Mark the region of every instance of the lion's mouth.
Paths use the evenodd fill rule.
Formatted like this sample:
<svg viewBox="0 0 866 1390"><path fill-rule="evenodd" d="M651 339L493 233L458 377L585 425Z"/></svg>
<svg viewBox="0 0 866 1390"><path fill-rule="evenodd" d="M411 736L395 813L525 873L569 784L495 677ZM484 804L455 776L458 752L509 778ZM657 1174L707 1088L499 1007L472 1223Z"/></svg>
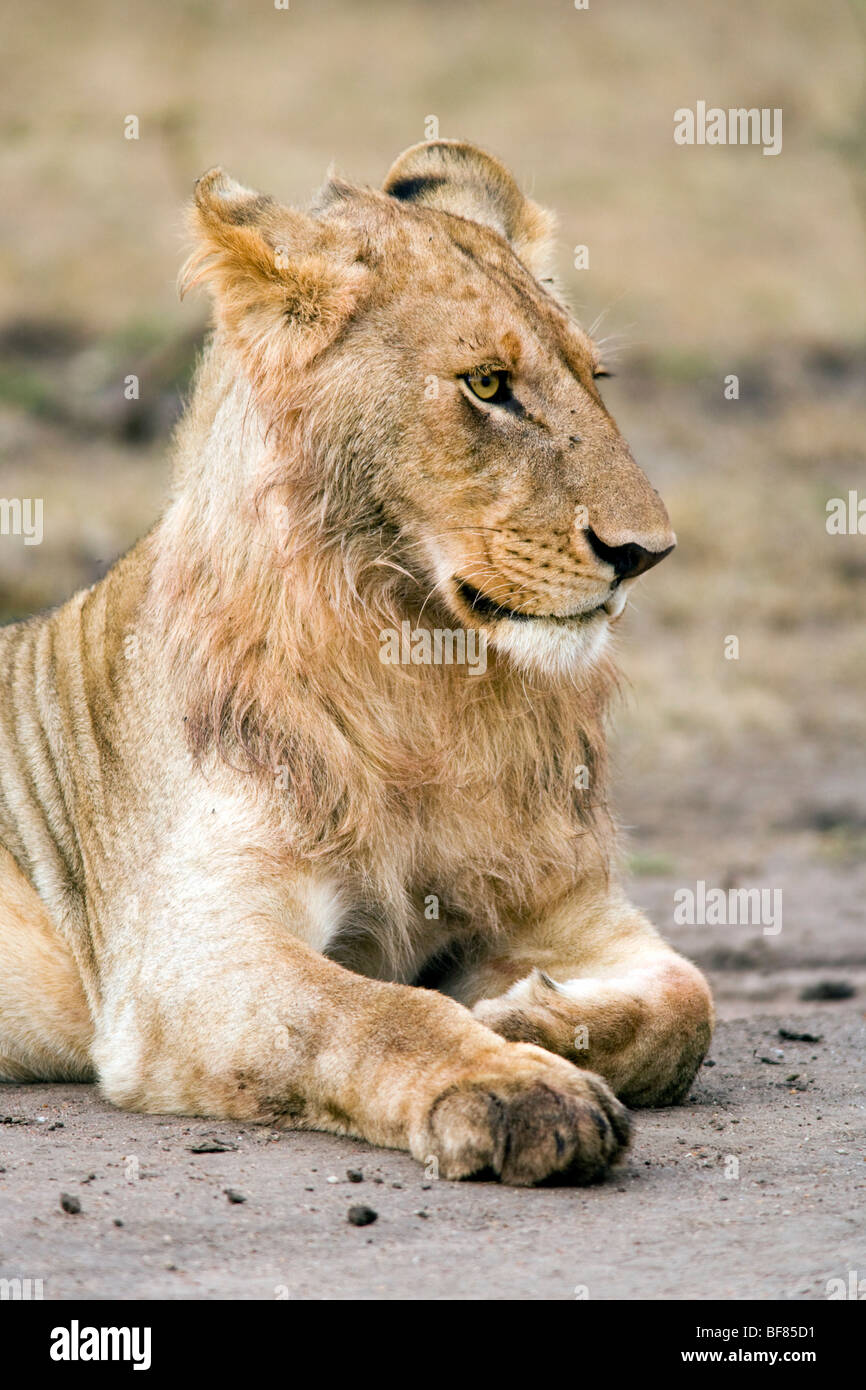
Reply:
<svg viewBox="0 0 866 1390"><path fill-rule="evenodd" d="M564 625L586 622L604 612L609 613L609 600L590 609L566 615L535 613L514 609L496 602L467 582L457 578L455 581L458 593L465 604L484 621L493 622L505 619L518 622L546 621Z"/></svg>

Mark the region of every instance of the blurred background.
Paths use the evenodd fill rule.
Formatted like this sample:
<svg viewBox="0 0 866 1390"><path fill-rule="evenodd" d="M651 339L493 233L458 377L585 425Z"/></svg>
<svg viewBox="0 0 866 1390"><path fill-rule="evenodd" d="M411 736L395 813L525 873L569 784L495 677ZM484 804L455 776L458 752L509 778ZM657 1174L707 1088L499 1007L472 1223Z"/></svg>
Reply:
<svg viewBox="0 0 866 1390"><path fill-rule="evenodd" d="M670 937L711 971L723 1014L834 996L861 999L866 977L862 906L866 892L866 638L863 600L866 536L827 534L827 500L866 488L863 459L866 344L864 6L844 0L591 0L587 11L566 0L329 3L214 0L78 0L70 7L35 1L5 11L0 89L0 496L44 499L43 545L0 536L0 622L25 616L91 582L157 517L167 489L169 437L205 327L204 301L177 302L182 210L196 176L218 162L242 181L289 201L306 202L332 162L352 178L379 185L395 155L430 132L477 141L506 161L526 191L560 215L559 270L582 324L595 327L617 372L604 394L637 457L666 499L680 543L675 556L644 582L619 630L624 689L615 720L616 804L627 827L631 889ZM673 925L673 891L703 878L709 886L782 888L785 926L777 937L753 927L684 928ZM673 141L673 112L702 100L711 106L783 108L783 152L771 159L757 147L679 147ZM125 400L124 378L140 377L140 399ZM574 269L574 246L589 247L589 269ZM739 377L739 399L725 400L725 377ZM739 639L739 658L725 659L728 637Z"/></svg>

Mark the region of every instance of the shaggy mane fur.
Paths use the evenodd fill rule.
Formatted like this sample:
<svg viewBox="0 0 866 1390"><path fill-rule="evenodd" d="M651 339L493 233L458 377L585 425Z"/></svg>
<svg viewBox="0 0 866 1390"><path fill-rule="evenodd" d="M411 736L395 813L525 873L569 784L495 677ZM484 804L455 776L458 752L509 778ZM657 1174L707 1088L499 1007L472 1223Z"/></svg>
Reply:
<svg viewBox="0 0 866 1390"><path fill-rule="evenodd" d="M522 672L491 648L485 673L471 678L458 666L384 666L379 659L379 633L385 628L454 626L437 593L416 576L412 540L375 492L369 466L357 466L359 425L334 406L348 366L327 351L364 296L372 302L370 238L339 224L324 228L328 262L302 218L229 183L218 171L200 182L194 219L198 245L184 272L186 287L204 277L213 282L217 320L176 445L175 498L157 532L150 607L164 639L166 660L196 759L214 759L245 770L264 795L278 795L293 855L356 867L371 903L390 900L392 921L407 917L412 877L424 858L425 826L437 817L453 823L461 885L448 889L452 909L491 929L573 878L587 855L607 866L614 838L607 806L603 716L616 674L606 656L576 678ZM385 194L354 190L380 230L405 214ZM271 253L285 241L294 242L291 271L275 269ZM538 211L522 218L521 233L547 234L549 223ZM387 825L407 827L404 858L388 842ZM352 191L319 201L340 211ZM588 772L588 789L575 784L579 767Z"/></svg>

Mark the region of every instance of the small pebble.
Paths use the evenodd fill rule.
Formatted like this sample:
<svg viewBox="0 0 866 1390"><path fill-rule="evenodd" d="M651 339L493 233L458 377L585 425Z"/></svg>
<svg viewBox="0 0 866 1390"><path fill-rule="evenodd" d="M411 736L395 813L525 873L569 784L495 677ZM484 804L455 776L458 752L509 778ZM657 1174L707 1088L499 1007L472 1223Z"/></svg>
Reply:
<svg viewBox="0 0 866 1390"><path fill-rule="evenodd" d="M247 1201L246 1195L235 1189L229 1188L224 1190L226 1196L230 1204L242 1204Z"/></svg>
<svg viewBox="0 0 866 1390"><path fill-rule="evenodd" d="M68 1214L78 1214L82 1211L80 1199L75 1195L66 1193L62 1193L60 1199L61 1208Z"/></svg>
<svg viewBox="0 0 866 1390"><path fill-rule="evenodd" d="M346 1176L349 1182L354 1183L359 1183L364 1180L364 1176L362 1170L351 1169L347 1169Z"/></svg>
<svg viewBox="0 0 866 1390"><path fill-rule="evenodd" d="M377 1220L378 1214L375 1210L368 1206L364 1205L354 1205L348 1209L348 1222L355 1226L365 1226L371 1224Z"/></svg>

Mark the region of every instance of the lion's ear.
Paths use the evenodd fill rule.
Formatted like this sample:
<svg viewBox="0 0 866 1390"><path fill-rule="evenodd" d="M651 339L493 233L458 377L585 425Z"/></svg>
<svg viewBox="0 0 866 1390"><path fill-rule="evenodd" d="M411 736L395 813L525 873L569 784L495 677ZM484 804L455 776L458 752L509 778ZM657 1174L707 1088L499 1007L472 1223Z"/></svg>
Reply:
<svg viewBox="0 0 866 1390"><path fill-rule="evenodd" d="M201 281L208 284L214 299L217 317L245 355L254 374L304 365L334 339L357 306L368 273L358 258L358 248L345 229L319 222L240 185L216 167L197 181L190 221L195 248L181 273L182 294Z"/></svg>
<svg viewBox="0 0 866 1390"><path fill-rule="evenodd" d="M455 140L438 140L414 145L398 158L385 180L384 191L402 201L430 206L489 226L505 238L532 274L539 278L551 274L556 223L554 215L523 195L513 177L499 161L473 145Z"/></svg>

